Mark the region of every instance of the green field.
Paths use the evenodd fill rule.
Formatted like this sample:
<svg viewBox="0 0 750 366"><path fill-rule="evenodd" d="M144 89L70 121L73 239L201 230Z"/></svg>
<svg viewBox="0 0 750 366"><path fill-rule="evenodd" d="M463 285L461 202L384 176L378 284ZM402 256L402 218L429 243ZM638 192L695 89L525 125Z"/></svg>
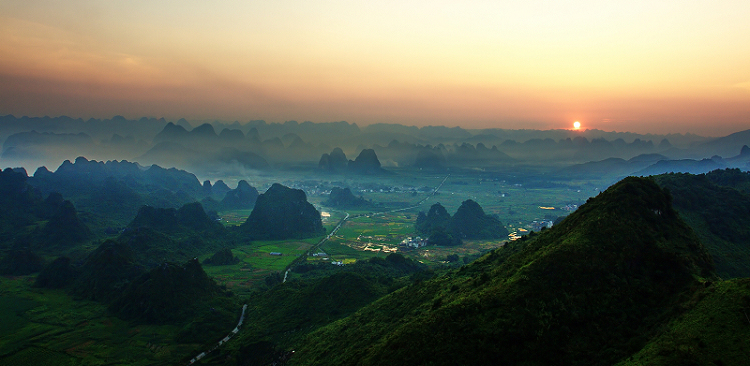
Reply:
<svg viewBox="0 0 750 366"><path fill-rule="evenodd" d="M0 335L0 365L108 365L118 364L137 365L168 365L189 355L201 345L197 344L178 344L173 340L179 329L173 326L140 325L134 326L109 314L105 306L97 302L74 300L62 290L53 290L32 288L33 276L20 277L4 277L0 287L0 322L4 330Z"/></svg>
<svg viewBox="0 0 750 366"><path fill-rule="evenodd" d="M481 205L486 213L496 215L509 231L522 235L533 229L532 221L551 220L570 213L562 208L570 204L580 205L604 187L604 182L588 181L571 181L543 188L530 187L497 178L492 172L476 171L465 172L455 171L446 178L446 173L424 173L408 169L394 169L395 175L351 177L339 176L337 182L325 181L331 177L313 175L302 182L295 175L266 177L261 185L277 181L306 190L309 201L315 205L321 213L324 226L329 233L348 212L351 217L331 239L317 251L329 254L324 257L307 257L308 262L340 261L346 264L376 256L384 257L397 250L426 264L443 264L447 255L455 254L461 257L472 257L502 245L504 240L485 242L469 241L458 247L428 247L409 251L398 245L404 238L415 236L414 225L418 212L428 211L431 205L440 202L452 216L464 200L472 199ZM232 252L242 260L239 264L228 266L205 266L206 271L220 282L240 293L273 272L282 271L298 256L303 254L321 238L300 241L256 242L234 248ZM376 186L393 188L389 190L373 189L354 193L374 202L377 206L367 209L335 209L322 205L329 196L316 189L316 185L351 187ZM238 225L245 221L251 210L221 211L222 222L227 226ZM446 179L437 195L431 191ZM270 256L270 252L281 252L283 256ZM405 210L394 212L391 211L411 207Z"/></svg>
<svg viewBox="0 0 750 366"><path fill-rule="evenodd" d="M223 211L219 213L219 217L221 218L221 222L226 226L235 226L240 225L245 222L252 211L251 209L247 210L237 210Z"/></svg>

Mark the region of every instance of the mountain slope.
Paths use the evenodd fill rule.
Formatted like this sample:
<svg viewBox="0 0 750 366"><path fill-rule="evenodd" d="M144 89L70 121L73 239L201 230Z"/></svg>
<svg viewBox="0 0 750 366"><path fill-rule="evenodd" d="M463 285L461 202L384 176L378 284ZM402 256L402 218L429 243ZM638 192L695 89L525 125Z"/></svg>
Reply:
<svg viewBox="0 0 750 366"><path fill-rule="evenodd" d="M320 213L307 201L307 197L303 190L289 188L275 182L267 191L258 197L255 206L246 221L241 225L240 229L248 233L253 239L264 240L276 240L292 238L302 238L322 235L325 231L322 225Z"/></svg>
<svg viewBox="0 0 750 366"><path fill-rule="evenodd" d="M637 354L618 364L619 366L638 365L746 365L749 358L747 341L750 337L750 278L719 282L698 293L690 304L687 312L669 324L667 330L653 340Z"/></svg>
<svg viewBox="0 0 750 366"><path fill-rule="evenodd" d="M741 191L750 179L750 174L742 172L737 169L716 170L707 174L696 175L688 174L667 174L653 177L657 183L670 191L674 198L674 205L680 215L694 230L711 255L715 263L717 274L725 279L743 277L750 277L750 215L750 194L746 191Z"/></svg>
<svg viewBox="0 0 750 366"><path fill-rule="evenodd" d="M671 206L671 197L648 178L626 178L587 203L554 228L496 250L461 270L393 293L362 309L352 316L321 329L308 337L291 360L296 364L403 365L425 364L440 365L468 364L479 365L514 364L542 365L555 364L612 364L640 350L657 328L669 319L677 304L702 284L700 278L713 276L710 258L689 227L680 220Z"/></svg>

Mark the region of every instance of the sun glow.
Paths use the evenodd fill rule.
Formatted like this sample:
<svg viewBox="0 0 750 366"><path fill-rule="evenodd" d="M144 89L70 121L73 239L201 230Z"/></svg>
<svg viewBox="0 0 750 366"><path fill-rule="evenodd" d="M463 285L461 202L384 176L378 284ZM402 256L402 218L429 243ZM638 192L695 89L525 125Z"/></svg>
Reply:
<svg viewBox="0 0 750 366"><path fill-rule="evenodd" d="M581 123L579 121L575 121L573 124L573 129L575 130L579 130L581 127Z"/></svg>

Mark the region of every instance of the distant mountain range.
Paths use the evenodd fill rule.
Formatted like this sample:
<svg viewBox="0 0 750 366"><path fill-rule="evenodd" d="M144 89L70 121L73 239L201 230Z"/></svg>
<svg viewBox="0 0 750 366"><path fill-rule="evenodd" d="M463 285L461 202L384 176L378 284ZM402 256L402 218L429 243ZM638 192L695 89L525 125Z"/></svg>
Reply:
<svg viewBox="0 0 750 366"><path fill-rule="evenodd" d="M434 126L418 127L393 124L375 124L363 127L347 122L318 123L289 121L282 123L268 123L264 121L197 123L195 128L185 119L174 122L152 118L129 120L119 116L104 120L90 119L86 121L64 117L32 117L0 116L0 139L4 140L0 163L9 166L54 166L82 155L97 160L127 159L145 165L155 164L186 169L201 175L220 172L241 174L250 170L264 170L303 165L313 167L321 162L320 157L337 147L347 156L359 156L363 150L373 149L384 169L409 167L433 169L462 168L496 168L517 164L532 164L569 165L614 158L628 161L637 156L659 154L670 160L694 160L713 159L718 156L730 163L714 167L740 166L747 161L735 162L728 160L738 156L742 147L750 144L750 129L719 138L708 138L690 134L647 135L593 130L580 131L562 130L512 130L496 129L472 130L455 127ZM688 169L684 162L678 169Z"/></svg>

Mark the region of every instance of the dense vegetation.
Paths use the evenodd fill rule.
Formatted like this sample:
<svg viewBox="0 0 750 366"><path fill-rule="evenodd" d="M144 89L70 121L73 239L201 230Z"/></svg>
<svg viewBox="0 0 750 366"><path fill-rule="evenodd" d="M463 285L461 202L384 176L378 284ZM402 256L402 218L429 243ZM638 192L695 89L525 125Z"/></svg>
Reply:
<svg viewBox="0 0 750 366"><path fill-rule="evenodd" d="M466 200L461 205L451 219L448 228L449 231L462 239L476 240L489 239L502 239L508 236L508 232L497 217L487 215L479 204L472 200Z"/></svg>
<svg viewBox="0 0 750 366"><path fill-rule="evenodd" d="M124 290L110 306L113 311L124 318L133 319L149 323L168 323L192 318L216 305L217 300L223 297L231 297L231 294L220 288L213 279L208 277L197 260L191 260L183 264L165 263L135 278ZM230 315L222 329L230 329L235 308L228 307Z"/></svg>
<svg viewBox="0 0 750 366"><path fill-rule="evenodd" d="M128 227L132 229L141 228L150 228L165 233L175 233L196 232L208 235L220 235L225 234L225 228L207 215L200 203L195 202L184 205L178 209L170 208L156 208L149 206L143 206Z"/></svg>
<svg viewBox="0 0 750 366"><path fill-rule="evenodd" d="M670 322L666 329L639 352L619 363L618 366L635 365L743 365L748 363L748 340L750 335L750 280L746 278L719 282L703 290L698 291L684 306L685 312Z"/></svg>
<svg viewBox="0 0 750 366"><path fill-rule="evenodd" d="M684 220L694 229L714 260L717 274L723 278L750 277L750 174L734 169L727 169L699 175L685 174L668 174L654 177L659 184L669 190L674 198L674 205Z"/></svg>
<svg viewBox="0 0 750 366"><path fill-rule="evenodd" d="M254 239L262 240L267 239L276 240L292 238L302 238L320 235L324 232L320 214L313 205L308 202L304 191L287 187L277 183L271 186L265 193L259 196L254 208L245 223L241 224L241 229Z"/></svg>
<svg viewBox="0 0 750 366"><path fill-rule="evenodd" d="M612 364L640 350L654 333L674 315L676 307L713 275L710 257L689 228L680 219L672 208L669 195L649 179L627 178L591 200L556 227L497 250L473 263L447 275L399 290L362 309L352 316L323 328L307 337L292 360L297 364L379 364L402 365L425 364L443 365L464 364Z"/></svg>
<svg viewBox="0 0 750 366"><path fill-rule="evenodd" d="M231 189L219 180L213 185L209 182L200 183L196 176L191 173L173 168L165 169L155 165L145 167L126 161L113 161L101 162L80 157L73 162L65 161L55 172L51 172L44 167L38 169L29 180L29 184L37 189L43 194L60 194L73 202L79 210L86 212L85 223L90 226L95 236L105 236L127 225L138 213L145 206L176 209L188 204L199 201L203 203L205 210L211 211L252 208L258 196L257 190L245 181L240 181L236 189Z"/></svg>
<svg viewBox="0 0 750 366"><path fill-rule="evenodd" d="M347 316L360 308L385 295L411 283L427 268L418 262L405 258L400 254L391 254L384 258L376 257L347 266L316 265L308 264L296 269L304 276L282 284L278 282L266 290L251 295L248 304L248 318L252 319L240 335L240 341L234 344L228 351L238 365L252 365L264 360L273 361L274 355L298 343L301 338L320 327ZM219 354L215 359L223 359L226 354ZM263 349L257 349L260 344L264 345Z"/></svg>
<svg viewBox="0 0 750 366"><path fill-rule="evenodd" d="M45 200L42 193L37 189L29 184L25 171L19 170L6 169L0 172L0 248L5 249L21 249L38 251L57 250L64 250L88 240L92 236L89 228L80 220L76 209L71 202L66 200L58 193L50 193Z"/></svg>
<svg viewBox="0 0 750 366"><path fill-rule="evenodd" d="M415 225L415 233L428 237L428 242L434 245L449 246L460 245L464 239L473 240L501 239L507 237L508 232L497 217L485 214L480 205L472 200L465 200L452 217L440 203L433 204L427 214L419 212Z"/></svg>

